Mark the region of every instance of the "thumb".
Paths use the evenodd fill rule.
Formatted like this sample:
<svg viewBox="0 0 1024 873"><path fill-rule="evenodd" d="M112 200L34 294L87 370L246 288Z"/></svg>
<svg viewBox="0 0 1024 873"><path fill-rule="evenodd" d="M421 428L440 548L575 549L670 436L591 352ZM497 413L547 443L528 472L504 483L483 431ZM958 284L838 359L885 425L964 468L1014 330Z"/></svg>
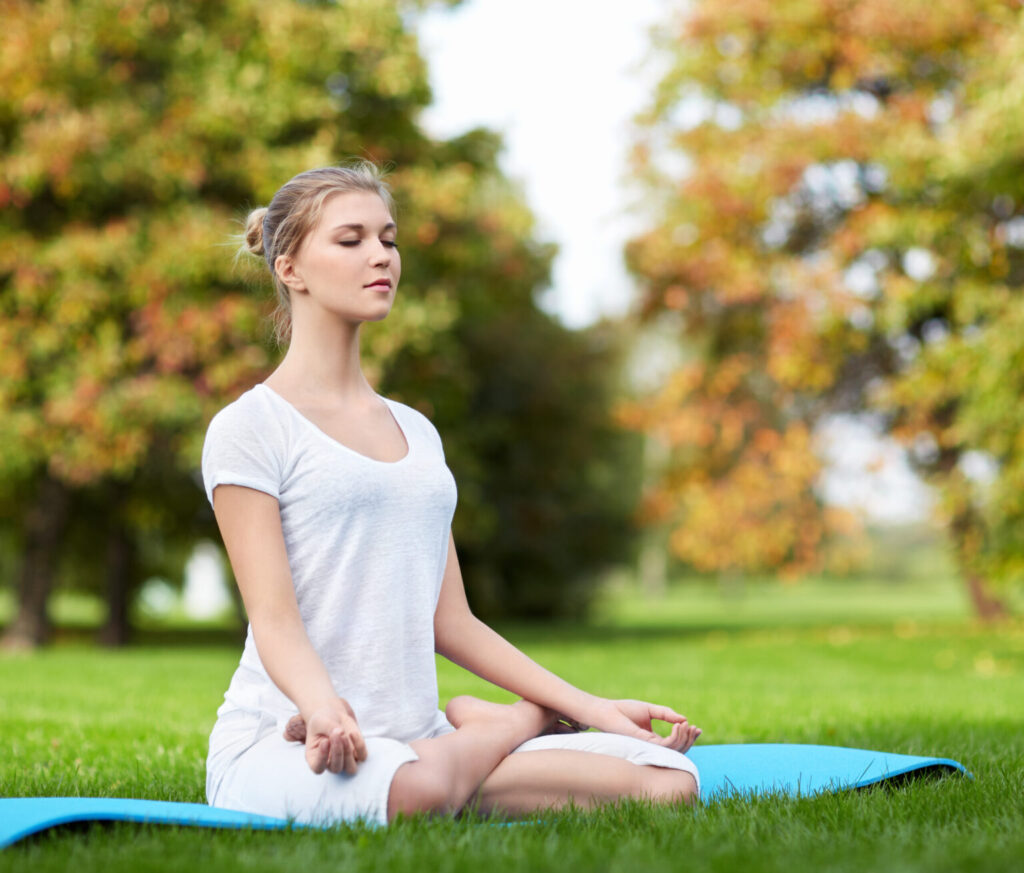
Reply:
<svg viewBox="0 0 1024 873"><path fill-rule="evenodd" d="M652 742L657 741L661 739L658 735L651 731L635 726L632 735L637 738L645 741Z"/></svg>

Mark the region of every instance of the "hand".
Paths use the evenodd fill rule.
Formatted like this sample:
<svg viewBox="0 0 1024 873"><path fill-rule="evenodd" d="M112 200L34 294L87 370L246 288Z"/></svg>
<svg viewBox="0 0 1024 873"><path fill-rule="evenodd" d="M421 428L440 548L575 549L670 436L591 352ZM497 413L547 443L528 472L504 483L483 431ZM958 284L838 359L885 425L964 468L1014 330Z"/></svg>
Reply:
<svg viewBox="0 0 1024 873"><path fill-rule="evenodd" d="M308 721L298 714L288 722L284 732L284 738L289 741L304 742L306 746L306 760L314 773L322 773L325 769L335 773L346 772L351 774L356 772L358 764L367 758L366 746L351 706L344 699L338 698L334 702L313 712Z"/></svg>
<svg viewBox="0 0 1024 873"><path fill-rule="evenodd" d="M687 751L701 734L701 729L689 724L686 718L668 707L630 699L617 700L599 699L586 716L589 725L603 731L636 737L681 752ZM672 723L672 728L668 736L662 737L652 731L652 719Z"/></svg>

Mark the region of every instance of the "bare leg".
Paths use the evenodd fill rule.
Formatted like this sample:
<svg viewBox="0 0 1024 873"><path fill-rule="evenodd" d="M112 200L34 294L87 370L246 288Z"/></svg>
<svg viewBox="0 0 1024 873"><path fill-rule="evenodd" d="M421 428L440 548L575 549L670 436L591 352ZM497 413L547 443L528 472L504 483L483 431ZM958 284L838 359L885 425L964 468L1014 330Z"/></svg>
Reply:
<svg viewBox="0 0 1024 873"><path fill-rule="evenodd" d="M685 771L655 766L640 766L613 756L572 750L525 751L507 756L487 777L474 797L475 806L483 813L496 812L510 816L522 816L541 809L556 809L572 803L581 808L588 808L626 798L645 798L657 802L692 802L698 791L693 775Z"/></svg>
<svg viewBox="0 0 1024 873"><path fill-rule="evenodd" d="M388 804L388 821L397 815L421 812L455 813L469 803L484 813L495 812L514 817L570 804L586 808L627 798L645 798L657 802L692 802L697 795L697 785L691 773L667 767L634 764L622 758L586 751L562 750L529 751L510 754L522 741L557 730L554 713L524 700L508 707L460 696L449 703L445 715L458 730L442 737L410 743L421 759L401 766L393 779ZM305 726L298 716L289 723L285 737L300 742L305 739Z"/></svg>
<svg viewBox="0 0 1024 873"><path fill-rule="evenodd" d="M475 793L492 770L520 744L550 728L556 718L553 712L523 700L511 705L494 704L470 697L455 697L446 708L446 715L457 731L437 738L415 741L410 744L419 756L419 760L402 765L396 773L391 785L388 804L388 821L400 813L433 812L449 814L459 811Z"/></svg>

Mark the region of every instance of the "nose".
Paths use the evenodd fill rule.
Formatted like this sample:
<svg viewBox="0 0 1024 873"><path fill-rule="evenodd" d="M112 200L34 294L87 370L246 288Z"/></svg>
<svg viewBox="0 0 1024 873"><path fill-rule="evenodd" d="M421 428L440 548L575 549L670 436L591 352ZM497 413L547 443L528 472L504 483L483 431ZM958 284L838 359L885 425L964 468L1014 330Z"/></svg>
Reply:
<svg viewBox="0 0 1024 873"><path fill-rule="evenodd" d="M391 261L391 249L379 241L377 245L372 252L372 261L374 266L388 266Z"/></svg>

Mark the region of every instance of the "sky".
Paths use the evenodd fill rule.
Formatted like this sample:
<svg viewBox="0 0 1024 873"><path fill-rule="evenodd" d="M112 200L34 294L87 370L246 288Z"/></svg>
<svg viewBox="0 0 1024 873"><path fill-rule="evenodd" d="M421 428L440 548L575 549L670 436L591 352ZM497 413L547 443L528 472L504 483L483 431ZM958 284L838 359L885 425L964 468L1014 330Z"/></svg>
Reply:
<svg viewBox="0 0 1024 873"><path fill-rule="evenodd" d="M569 327L582 327L605 315L622 314L632 301L632 287L622 264L622 247L638 223L628 215L624 181L631 117L643 107L654 78L653 65L641 63L649 55L647 31L667 6L658 0L632 0L628 3L598 4L582 0L468 0L455 9L435 8L420 17L418 31L429 66L434 102L421 119L430 134L447 138L479 125L503 132L506 144L501 168L520 183L539 222L539 235L560 245L550 290L541 301Z"/></svg>
<svg viewBox="0 0 1024 873"><path fill-rule="evenodd" d="M665 0L631 0L625 3L597 4L589 0L467 0L454 9L436 7L419 16L417 28L429 69L434 101L420 121L433 136L448 138L480 125L502 132L506 146L501 162L503 170L522 185L528 202L538 219L538 235L559 245L550 288L541 303L570 327L583 327L606 315L616 316L630 309L634 289L621 261L624 242L642 226L642 217L631 210L625 175L632 117L645 107L659 68L650 53L649 29L674 5ZM928 490L913 474L899 445L877 439L869 423L846 416L830 420L821 432L831 466L821 484L825 498L836 504L862 507L878 522L908 522L925 518L932 500Z"/></svg>

